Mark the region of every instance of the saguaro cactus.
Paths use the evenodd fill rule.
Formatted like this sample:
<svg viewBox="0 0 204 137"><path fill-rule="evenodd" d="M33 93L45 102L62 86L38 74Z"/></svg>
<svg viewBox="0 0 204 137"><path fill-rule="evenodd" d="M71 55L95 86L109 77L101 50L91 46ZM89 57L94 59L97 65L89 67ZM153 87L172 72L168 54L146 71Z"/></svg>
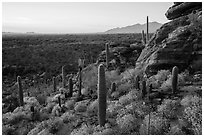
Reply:
<svg viewBox="0 0 204 137"><path fill-rule="evenodd" d="M81 70L82 72L82 67L79 67L79 75L78 80L79 84L78 97L81 97L81 93L82 85L82 74Z"/></svg>
<svg viewBox="0 0 204 137"><path fill-rule="evenodd" d="M172 88L173 94L175 94L177 90L178 78L178 71L179 71L177 66L175 66L174 68L173 66L172 75Z"/></svg>
<svg viewBox="0 0 204 137"><path fill-rule="evenodd" d="M22 87L21 78L20 76L17 77L18 87L19 101L20 106L23 106L24 105L23 96L23 91Z"/></svg>
<svg viewBox="0 0 204 137"><path fill-rule="evenodd" d="M106 54L106 66L108 69L109 65L109 44L107 42L105 46Z"/></svg>
<svg viewBox="0 0 204 137"><path fill-rule="evenodd" d="M99 124L100 126L104 126L105 125L106 117L106 98L107 94L106 87L105 72L104 67L101 63L98 68L98 114Z"/></svg>
<svg viewBox="0 0 204 137"><path fill-rule="evenodd" d="M146 40L144 32L144 30L142 30L142 41L144 45L146 44Z"/></svg>
<svg viewBox="0 0 204 137"><path fill-rule="evenodd" d="M66 85L65 77L66 73L65 75L65 66L62 66L62 85L64 89Z"/></svg>
<svg viewBox="0 0 204 137"><path fill-rule="evenodd" d="M144 98L147 93L146 90L146 81L143 80L142 83L142 98Z"/></svg>
<svg viewBox="0 0 204 137"><path fill-rule="evenodd" d="M59 105L61 108L61 99L59 95L58 100Z"/></svg>
<svg viewBox="0 0 204 137"><path fill-rule="evenodd" d="M146 43L148 43L149 39L149 20L147 15L147 20L146 27L147 31L146 29Z"/></svg>
<svg viewBox="0 0 204 137"><path fill-rule="evenodd" d="M73 91L73 85L72 78L69 78L69 93L68 97L72 97Z"/></svg>
<svg viewBox="0 0 204 137"><path fill-rule="evenodd" d="M140 79L139 76L136 76L135 81L135 85L136 89L140 89L140 82L139 84Z"/></svg>
<svg viewBox="0 0 204 137"><path fill-rule="evenodd" d="M116 91L116 83L114 81L111 85L111 93L112 93Z"/></svg>
<svg viewBox="0 0 204 137"><path fill-rule="evenodd" d="M55 93L56 91L57 88L56 87L56 77L53 77L53 89Z"/></svg>

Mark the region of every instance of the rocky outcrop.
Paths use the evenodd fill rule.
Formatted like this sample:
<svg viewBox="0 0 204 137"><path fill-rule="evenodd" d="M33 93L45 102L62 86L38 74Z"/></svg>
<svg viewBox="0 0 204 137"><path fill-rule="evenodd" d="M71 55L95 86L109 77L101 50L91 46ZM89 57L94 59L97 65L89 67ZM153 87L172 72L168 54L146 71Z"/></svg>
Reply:
<svg viewBox="0 0 204 137"><path fill-rule="evenodd" d="M197 9L192 13L182 16L178 15L174 15L174 17L179 17L165 24L159 29L157 31L153 36L150 41L143 50L136 62L136 68L144 68L146 74L151 75L162 69L172 69L173 66L178 66L181 71L185 69L193 70L197 70L202 69L202 31L202 9ZM188 3L184 2L175 7L187 5L191 5L191 9L194 9L198 7L198 3ZM183 12L190 10L183 7L179 10Z"/></svg>
<svg viewBox="0 0 204 137"><path fill-rule="evenodd" d="M202 2L175 2L173 6L169 8L165 15L166 15L167 18L171 20L182 16L190 14L193 10L203 9L202 8Z"/></svg>
<svg viewBox="0 0 204 137"><path fill-rule="evenodd" d="M116 45L112 43L110 45L110 51L109 49L110 55L110 60L109 64L110 64L109 70L115 69L119 68L121 72L122 71L127 67L130 66L134 66L137 59L144 48L144 45L140 42L138 42L130 45ZM102 62L106 62L105 50L103 51L102 51L97 60L97 64L101 63Z"/></svg>

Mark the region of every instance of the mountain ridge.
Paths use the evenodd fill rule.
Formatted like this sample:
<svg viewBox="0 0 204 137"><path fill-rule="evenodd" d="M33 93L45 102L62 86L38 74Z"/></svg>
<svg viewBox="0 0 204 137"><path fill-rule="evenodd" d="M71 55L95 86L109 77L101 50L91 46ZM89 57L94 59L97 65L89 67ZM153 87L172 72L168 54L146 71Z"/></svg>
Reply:
<svg viewBox="0 0 204 137"><path fill-rule="evenodd" d="M141 33L143 29L145 32L146 28L146 23L144 24L136 23L138 24L135 24L123 27L118 27L110 29L104 32L106 34L122 33ZM149 33L153 33L157 31L156 30L160 28L163 24L159 23L155 21L153 22L149 22Z"/></svg>

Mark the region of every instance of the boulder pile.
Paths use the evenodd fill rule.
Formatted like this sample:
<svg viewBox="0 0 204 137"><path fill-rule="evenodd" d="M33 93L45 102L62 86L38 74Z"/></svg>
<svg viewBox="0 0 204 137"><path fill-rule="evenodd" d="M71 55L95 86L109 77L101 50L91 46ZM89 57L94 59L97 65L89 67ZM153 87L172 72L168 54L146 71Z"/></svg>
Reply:
<svg viewBox="0 0 204 137"><path fill-rule="evenodd" d="M173 6L168 9L166 13L166 17L171 20L160 27L152 37L149 42L142 51L139 57L136 62L136 68L144 68L146 75L151 75L156 74L158 70L165 69L172 69L173 66L178 66L180 69L180 71L187 69L191 72L200 71L202 70L202 2L175 2Z"/></svg>

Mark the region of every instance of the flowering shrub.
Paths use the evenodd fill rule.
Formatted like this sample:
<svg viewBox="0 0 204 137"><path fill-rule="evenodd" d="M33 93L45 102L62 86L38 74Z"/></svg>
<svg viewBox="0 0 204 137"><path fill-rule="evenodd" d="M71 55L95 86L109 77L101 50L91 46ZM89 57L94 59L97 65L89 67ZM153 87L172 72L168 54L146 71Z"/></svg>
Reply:
<svg viewBox="0 0 204 137"><path fill-rule="evenodd" d="M137 124L137 120L135 118L132 114L126 114L128 115L124 115L123 117L118 117L116 120L118 125L120 129L121 130L122 130L124 134L127 134L135 130L137 130L137 129L139 125Z"/></svg>
<svg viewBox="0 0 204 137"><path fill-rule="evenodd" d="M142 92L135 89L132 89L127 95L123 95L123 96L119 98L119 102L123 105L125 106L125 105L129 104L134 101L139 101L140 100L142 95L141 93Z"/></svg>
<svg viewBox="0 0 204 137"><path fill-rule="evenodd" d="M191 128L194 132L194 134L201 135L202 133L202 99L199 97L195 95L189 95L185 97L184 97L181 102L181 104L185 107L184 112L184 118L191 124Z"/></svg>
<svg viewBox="0 0 204 137"><path fill-rule="evenodd" d="M149 134L153 135L162 135L168 132L169 128L169 122L166 118L162 117L159 113L154 112L150 114L150 126L149 123L149 115L146 115L142 125L140 127L140 134L145 135L147 135L148 133L148 127L149 129Z"/></svg>
<svg viewBox="0 0 204 137"><path fill-rule="evenodd" d="M93 134L94 130L94 127L92 125L82 124L82 126L80 128L76 129L74 129L71 133L71 135L89 135Z"/></svg>
<svg viewBox="0 0 204 137"><path fill-rule="evenodd" d="M63 126L63 122L62 118L56 117L58 118L51 118L48 122L48 127L47 127L49 132L53 134L54 134Z"/></svg>
<svg viewBox="0 0 204 137"><path fill-rule="evenodd" d="M167 80L163 82L160 88L165 92L170 92L172 88L172 75L169 75ZM183 86L185 83L185 76L184 75L186 74L182 73L180 74L178 74L178 86Z"/></svg>
<svg viewBox="0 0 204 137"><path fill-rule="evenodd" d="M162 83L168 79L171 74L172 73L168 70L162 70L158 71L159 72L155 75L150 77L147 81L148 85L151 84L152 84L152 87L155 88L159 88L162 84Z"/></svg>
<svg viewBox="0 0 204 137"><path fill-rule="evenodd" d="M72 112L68 111L64 113L61 117L64 123L68 123L74 121L75 120L75 116Z"/></svg>
<svg viewBox="0 0 204 137"><path fill-rule="evenodd" d="M180 105L179 101L168 99L167 99L163 101L161 105L159 105L157 110L162 114L168 119L173 119L177 118L177 117L179 114L179 112L181 108L180 109Z"/></svg>
<svg viewBox="0 0 204 137"><path fill-rule="evenodd" d="M89 105L87 109L87 113L90 115L97 115L98 109L98 100L93 101L90 105Z"/></svg>
<svg viewBox="0 0 204 137"><path fill-rule="evenodd" d="M82 102L77 102L75 105L74 110L78 112L85 112L87 110L87 106L85 102L81 101Z"/></svg>

